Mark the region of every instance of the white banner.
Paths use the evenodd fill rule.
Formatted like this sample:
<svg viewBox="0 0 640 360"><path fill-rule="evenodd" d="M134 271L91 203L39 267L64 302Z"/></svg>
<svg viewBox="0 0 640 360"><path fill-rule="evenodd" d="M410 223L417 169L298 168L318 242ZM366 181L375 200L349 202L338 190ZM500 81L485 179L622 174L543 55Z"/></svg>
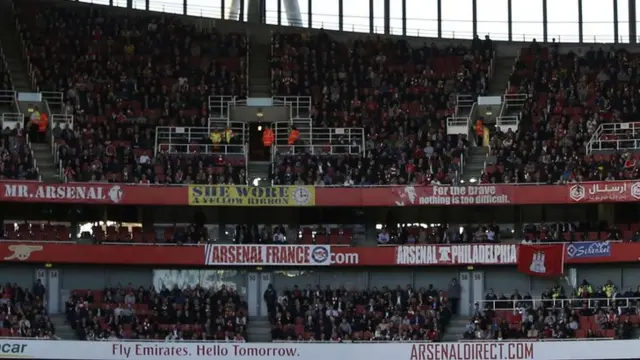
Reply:
<svg viewBox="0 0 640 360"><path fill-rule="evenodd" d="M0 358L25 358L83 360L161 359L168 360L177 359L222 357L235 360L276 359L295 358L309 360L364 358L371 360L445 360L499 360L503 359L520 360L619 359L628 359L637 358L637 349L640 345L640 340L560 341L526 342L468 342L446 343L315 343L226 343L204 342L183 342L61 341L37 340L14 340L7 338L0 340Z"/></svg>

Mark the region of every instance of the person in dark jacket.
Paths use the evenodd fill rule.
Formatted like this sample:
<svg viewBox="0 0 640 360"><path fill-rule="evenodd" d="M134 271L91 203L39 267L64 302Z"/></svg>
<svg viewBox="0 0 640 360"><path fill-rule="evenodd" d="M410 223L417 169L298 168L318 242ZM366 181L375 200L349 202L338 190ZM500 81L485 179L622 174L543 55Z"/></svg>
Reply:
<svg viewBox="0 0 640 360"><path fill-rule="evenodd" d="M461 288L458 282L457 283L457 279L453 278L448 288L448 297L451 304L451 310L453 315L457 314L459 310L459 303L461 292Z"/></svg>
<svg viewBox="0 0 640 360"><path fill-rule="evenodd" d="M269 284L263 295L263 298L267 306L268 311L270 317L275 316L277 301L277 293L272 284Z"/></svg>

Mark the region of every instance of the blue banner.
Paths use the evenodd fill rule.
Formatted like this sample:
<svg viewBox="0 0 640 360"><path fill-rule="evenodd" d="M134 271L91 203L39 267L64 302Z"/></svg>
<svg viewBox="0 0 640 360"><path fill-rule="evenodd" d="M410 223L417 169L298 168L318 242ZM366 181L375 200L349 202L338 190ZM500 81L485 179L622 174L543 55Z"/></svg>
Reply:
<svg viewBox="0 0 640 360"><path fill-rule="evenodd" d="M607 241L605 242L578 242L567 245L566 249L568 258L571 259L583 258L602 257L607 257L611 256L611 243Z"/></svg>

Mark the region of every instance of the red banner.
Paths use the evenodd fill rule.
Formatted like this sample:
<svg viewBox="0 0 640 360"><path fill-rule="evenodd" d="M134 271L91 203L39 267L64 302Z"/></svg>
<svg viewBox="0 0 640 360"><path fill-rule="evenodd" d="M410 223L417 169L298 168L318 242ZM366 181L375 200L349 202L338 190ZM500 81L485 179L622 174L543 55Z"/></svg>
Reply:
<svg viewBox="0 0 640 360"><path fill-rule="evenodd" d="M619 181L561 185L503 185L437 186L421 186L355 187L343 188L319 187L315 188L315 206L425 206L448 205L504 205L632 202L640 200L640 181L620 182ZM131 185L119 184L83 183L49 184L25 181L5 181L0 192L0 201L44 203L76 203L126 205L189 205L189 188L184 186Z"/></svg>
<svg viewBox="0 0 640 360"><path fill-rule="evenodd" d="M25 181L4 181L0 193L0 201L11 202L54 203L76 203L99 204L128 205L188 205L188 189L183 186L140 186L120 184L86 183L69 183L49 184Z"/></svg>
<svg viewBox="0 0 640 360"><path fill-rule="evenodd" d="M556 244L552 245L520 245L518 254L519 260L517 266L519 271L534 276L559 276L563 274L564 270L564 260L565 246L562 244Z"/></svg>
<svg viewBox="0 0 640 360"><path fill-rule="evenodd" d="M454 266L477 265L516 265L520 259L519 249L527 245L511 244L428 245L365 247L299 245L274 245L262 248L258 245L245 246L223 245L202 245L184 246L162 245L84 245L64 243L35 243L1 242L0 247L0 259L6 262L89 264L114 265L177 266L199 267L214 266L320 266L326 265L339 267L368 266ZM600 256L576 257L567 246L563 256L565 264L614 263L637 262L640 257L640 243L610 243L611 251ZM530 257L527 266L531 265Z"/></svg>

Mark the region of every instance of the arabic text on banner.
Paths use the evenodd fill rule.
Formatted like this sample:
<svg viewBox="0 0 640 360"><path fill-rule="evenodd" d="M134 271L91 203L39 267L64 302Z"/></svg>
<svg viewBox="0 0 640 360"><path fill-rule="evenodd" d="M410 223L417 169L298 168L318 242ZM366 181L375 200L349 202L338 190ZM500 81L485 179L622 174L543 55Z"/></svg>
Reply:
<svg viewBox="0 0 640 360"><path fill-rule="evenodd" d="M315 205L315 188L311 186L284 186L262 187L223 185L195 185L189 187L189 204L197 206L311 206Z"/></svg>

